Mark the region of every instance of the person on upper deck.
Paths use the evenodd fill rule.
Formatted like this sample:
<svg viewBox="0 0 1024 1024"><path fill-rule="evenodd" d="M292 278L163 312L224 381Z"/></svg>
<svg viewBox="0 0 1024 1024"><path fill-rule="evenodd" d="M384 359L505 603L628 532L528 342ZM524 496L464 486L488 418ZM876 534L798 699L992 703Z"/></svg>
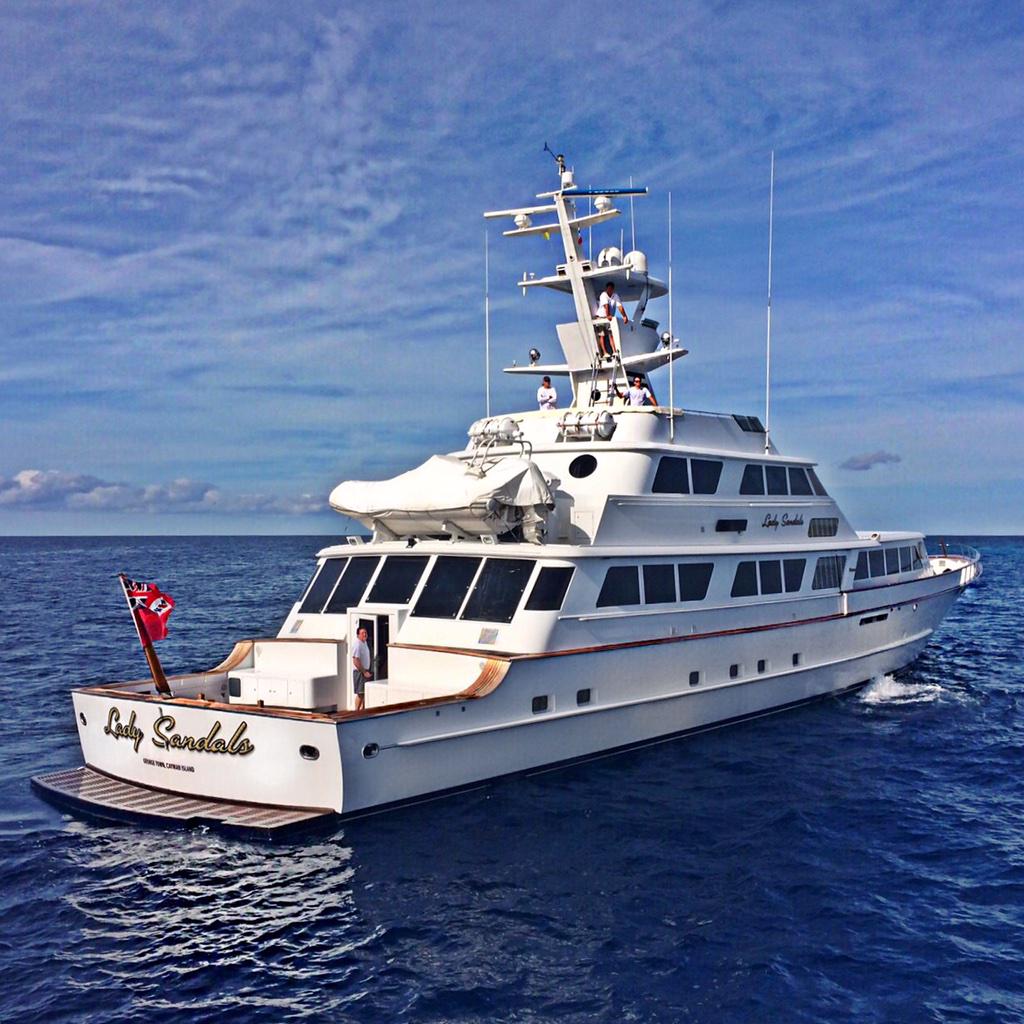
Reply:
<svg viewBox="0 0 1024 1024"><path fill-rule="evenodd" d="M595 317L606 322L597 324L597 336L600 352L603 358L612 358L614 354L614 347L610 327L610 322L615 319L616 309L621 314L623 323L628 324L629 319L613 282L607 282L603 290L599 296L595 313Z"/></svg>
<svg viewBox="0 0 1024 1024"><path fill-rule="evenodd" d="M545 375L542 380L542 385L538 388L537 395L538 407L542 410L553 410L557 408L557 392L551 383L551 378Z"/></svg>
<svg viewBox="0 0 1024 1024"><path fill-rule="evenodd" d="M640 376L635 376L629 389L628 394L628 404L633 407L642 407L649 404L653 406L657 404L651 391L644 385L643 380Z"/></svg>

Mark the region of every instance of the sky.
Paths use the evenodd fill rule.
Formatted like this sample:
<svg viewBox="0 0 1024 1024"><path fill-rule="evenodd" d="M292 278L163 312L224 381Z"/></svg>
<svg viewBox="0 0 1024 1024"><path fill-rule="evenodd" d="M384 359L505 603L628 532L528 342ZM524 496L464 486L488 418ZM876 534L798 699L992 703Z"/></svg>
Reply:
<svg viewBox="0 0 1024 1024"><path fill-rule="evenodd" d="M0 534L334 533L354 527L326 509L326 495L341 479L383 479L464 444L467 424L484 413L484 210L526 204L555 181L545 143L566 154L583 185L648 185L634 209L637 244L665 278L671 191L675 332L691 353L676 370L677 405L763 415L769 168L775 151L772 432L781 451L818 460L819 473L857 528L1024 534L1024 7L998 3L488 3L468 5L302 3L5 3L0 6L0 119ZM561 259L557 241L504 239L489 221L493 410L530 409L536 382L499 372L537 346L546 362L559 356L552 325L573 317L567 297L514 288L524 270L545 274ZM624 217L595 232L595 250L632 231ZM647 311L667 323L666 298Z"/></svg>

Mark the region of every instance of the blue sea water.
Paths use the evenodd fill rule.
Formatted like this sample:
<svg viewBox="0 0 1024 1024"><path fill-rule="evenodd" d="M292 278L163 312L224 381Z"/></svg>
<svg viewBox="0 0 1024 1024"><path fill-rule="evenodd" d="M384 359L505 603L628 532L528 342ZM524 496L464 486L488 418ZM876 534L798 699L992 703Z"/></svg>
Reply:
<svg viewBox="0 0 1024 1024"><path fill-rule="evenodd" d="M329 834L278 844L243 841L202 830L179 832L82 822L41 803L29 790L28 776L81 763L68 690L73 685L144 676L145 668L113 573L158 580L178 602L161 655L170 672L210 666L238 637L273 631L308 577L319 538L1 539L0 549L0 1021L489 1022L1024 1021L1024 668L1022 662L1024 540L980 537L986 576L963 596L916 666L863 692L723 730L346 824Z"/></svg>

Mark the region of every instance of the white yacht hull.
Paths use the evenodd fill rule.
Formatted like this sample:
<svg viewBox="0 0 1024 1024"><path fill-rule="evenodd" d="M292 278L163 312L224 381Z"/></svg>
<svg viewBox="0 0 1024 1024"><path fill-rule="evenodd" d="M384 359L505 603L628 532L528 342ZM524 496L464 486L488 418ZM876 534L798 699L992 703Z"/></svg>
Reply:
<svg viewBox="0 0 1024 1024"><path fill-rule="evenodd" d="M959 574L881 589L897 601L879 612L877 592L856 595L863 608L801 622L769 623L751 628L513 659L502 682L487 697L450 700L339 718L131 695L92 688L73 692L74 706L86 765L100 773L152 789L202 798L351 815L421 799L504 776L590 758L754 717L855 688L913 662L962 589ZM548 697L547 711L533 713L533 698ZM581 689L590 689L590 703L576 704ZM700 683L689 685L694 666L700 666ZM886 618L862 624L863 619L881 614ZM250 750L238 743L239 728Z"/></svg>

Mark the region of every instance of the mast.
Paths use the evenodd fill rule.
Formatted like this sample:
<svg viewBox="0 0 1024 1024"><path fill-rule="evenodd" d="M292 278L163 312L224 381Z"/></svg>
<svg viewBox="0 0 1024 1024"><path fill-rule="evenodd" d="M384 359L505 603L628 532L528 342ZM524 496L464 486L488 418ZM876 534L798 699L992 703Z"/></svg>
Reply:
<svg viewBox="0 0 1024 1024"><path fill-rule="evenodd" d="M764 450L768 453L770 446L770 398L771 376L771 313L772 279L773 225L774 166L774 149L771 153L770 178L769 216L767 295L766 354L765 398L765 443Z"/></svg>

